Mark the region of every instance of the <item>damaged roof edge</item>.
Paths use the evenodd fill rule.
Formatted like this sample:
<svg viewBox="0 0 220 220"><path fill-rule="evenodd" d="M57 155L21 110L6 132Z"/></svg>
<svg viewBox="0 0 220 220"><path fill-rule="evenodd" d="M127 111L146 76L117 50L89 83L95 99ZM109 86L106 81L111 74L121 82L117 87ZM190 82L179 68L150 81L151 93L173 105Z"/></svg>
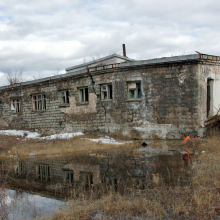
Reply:
<svg viewBox="0 0 220 220"><path fill-rule="evenodd" d="M65 70L67 71L78 68L93 64L94 63L103 61L107 59L109 59L115 57L123 59L127 61L134 61L134 59L131 59L127 57L122 56L118 54L114 53L115 54L111 54L111 55L100 58L86 63L74 66L66 68Z"/></svg>
<svg viewBox="0 0 220 220"><path fill-rule="evenodd" d="M167 63L172 63L185 61L198 60L200 59L200 55L198 54L191 54L193 55L188 55L171 57L157 58L158 59L145 60L135 61L119 63L117 68L135 67L136 66L151 65ZM0 91L2 90L14 88L16 87L29 85L33 84L40 83L53 80L65 78L73 76L77 76L82 75L87 73L87 69L77 71L68 73L55 76L43 78L35 80L24 82L11 86L6 86L0 87Z"/></svg>
<svg viewBox="0 0 220 220"><path fill-rule="evenodd" d="M120 63L120 67L134 66L145 65L159 64L164 63L169 63L185 61L190 60L197 60L201 57L200 56L199 54L194 54L190 55L186 55L180 56L169 57L157 58L149 60L145 60L135 61L127 63Z"/></svg>

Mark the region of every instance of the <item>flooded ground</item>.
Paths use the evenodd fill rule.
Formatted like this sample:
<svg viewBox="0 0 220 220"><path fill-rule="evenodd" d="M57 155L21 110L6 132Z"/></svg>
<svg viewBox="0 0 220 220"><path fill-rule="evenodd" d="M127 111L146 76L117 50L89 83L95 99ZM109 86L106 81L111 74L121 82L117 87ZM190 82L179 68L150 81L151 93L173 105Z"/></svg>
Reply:
<svg viewBox="0 0 220 220"><path fill-rule="evenodd" d="M18 187L32 192L37 190L44 194L68 199L82 196L91 195L97 198L106 193L111 191L123 194L139 190L140 192L148 188L152 188L159 183L169 186L185 186L190 184L191 178L190 168L189 164L193 161L186 152L182 152L184 149L179 145L179 141L156 141L146 141L144 142L139 142L139 147L130 149L126 148L76 156L72 155L49 158L41 158L34 155L30 158L23 159L15 158L1 161L1 170L5 177L1 180L7 183L8 187ZM5 203L6 207L5 211L10 219L30 219L37 216L39 217L52 214L51 213L64 205L66 203L52 199L26 193L19 193L13 190L7 190Z"/></svg>
<svg viewBox="0 0 220 220"><path fill-rule="evenodd" d="M66 202L61 201L50 198L48 198L38 195L34 195L29 193L17 191L15 190L5 189L1 189L2 194L4 194L4 198L1 199L1 205L0 203L1 212L1 216L5 217L4 218L4 219L17 220L28 220L36 218L49 217L53 212L65 207L66 203Z"/></svg>

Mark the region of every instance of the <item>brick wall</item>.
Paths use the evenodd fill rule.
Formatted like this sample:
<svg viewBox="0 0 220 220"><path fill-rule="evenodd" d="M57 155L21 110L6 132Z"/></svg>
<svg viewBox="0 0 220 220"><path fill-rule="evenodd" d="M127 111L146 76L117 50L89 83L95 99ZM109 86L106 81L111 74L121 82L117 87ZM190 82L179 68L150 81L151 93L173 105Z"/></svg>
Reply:
<svg viewBox="0 0 220 220"><path fill-rule="evenodd" d="M165 139L179 139L191 133L197 133L199 128L198 121L198 64L192 62L176 63L159 65L108 69L104 71L90 71L80 75L72 76L68 78L50 80L25 86L10 87L0 91L0 100L2 100L2 113L0 117L0 127L6 129L11 128L16 129L33 130L45 133L53 133L77 131L99 133L115 133L140 139L154 138ZM141 82L142 99L134 100L128 100L128 86L127 82ZM46 110L42 111L33 111L32 97L38 94L46 94ZM101 84L112 84L112 100L106 101L101 101ZM89 102L84 104L80 103L79 96L79 89L88 85L89 98ZM21 98L22 111L18 113L12 113L11 106L11 101L14 97ZM61 105L60 100L60 91L64 90L69 91L69 104L65 106Z"/></svg>

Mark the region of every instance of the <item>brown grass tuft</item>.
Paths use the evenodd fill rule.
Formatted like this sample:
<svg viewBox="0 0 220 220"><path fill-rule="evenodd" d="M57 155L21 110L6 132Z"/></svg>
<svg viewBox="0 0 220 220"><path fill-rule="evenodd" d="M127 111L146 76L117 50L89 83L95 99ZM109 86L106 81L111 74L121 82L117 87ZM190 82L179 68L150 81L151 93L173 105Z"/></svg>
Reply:
<svg viewBox="0 0 220 220"><path fill-rule="evenodd" d="M97 200L93 198L85 200L72 200L67 208L55 214L50 218L51 220L60 219L93 219L97 216L97 219L133 219L137 217L141 219L218 219L220 215L220 165L219 161L220 155L220 147L219 136L208 139L204 139L195 143L190 142L182 146L189 146L194 152L198 152L198 155L193 162L192 169L193 176L192 177L191 185L184 187L178 186L168 187L163 184L159 175L155 174L153 175L152 180L154 187L143 190L139 193L132 192L128 194L121 195L112 193L108 194Z"/></svg>
<svg viewBox="0 0 220 220"><path fill-rule="evenodd" d="M128 148L126 147L132 148L137 146L137 143L134 143L117 145L113 143L107 144L103 144L99 142L98 143L89 141L90 140L82 139L80 138L99 138L94 135L83 135L85 136L80 136L69 139L58 139L52 140L32 139L28 140L20 139L18 141L17 137L9 136L4 136L2 140L2 150L0 153L0 157L5 157L11 155L17 155L21 158L28 157L30 153L35 153L39 156L44 157L64 156L69 154L73 154L77 155L82 154L88 154L92 153L99 152L121 148Z"/></svg>

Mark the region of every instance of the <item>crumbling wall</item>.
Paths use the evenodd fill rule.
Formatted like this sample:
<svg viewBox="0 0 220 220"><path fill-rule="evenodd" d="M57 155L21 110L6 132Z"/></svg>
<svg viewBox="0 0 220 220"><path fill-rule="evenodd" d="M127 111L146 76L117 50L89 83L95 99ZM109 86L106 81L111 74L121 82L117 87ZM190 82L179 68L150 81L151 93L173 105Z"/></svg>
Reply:
<svg viewBox="0 0 220 220"><path fill-rule="evenodd" d="M199 72L199 79L198 77L199 83L199 98L198 96L199 104L199 124L201 128L205 128L205 122L207 118L215 116L220 114L220 95L219 97L220 91L220 67L218 63L219 62L217 62L208 61L203 63L198 66ZM209 79L211 82L210 94L210 98L208 101L208 97L207 86ZM210 102L210 109L207 113L208 109L208 102Z"/></svg>
<svg viewBox="0 0 220 220"><path fill-rule="evenodd" d="M128 67L123 69L117 68L108 69L104 71L95 70L86 72L82 75L72 76L68 78L52 80L34 84L28 86L8 88L0 92L0 100L2 100L2 113L0 119L1 126L7 125L7 128L11 128L33 130L45 133L53 133L79 131L85 132L108 133L113 133L139 139L179 139L191 133L197 133L198 127L198 67L197 63L190 62L186 63L175 63L151 66ZM133 100L128 99L128 82L141 82L141 98ZM32 96L36 94L46 94L46 110L38 111L33 110ZM101 100L101 84L112 84L112 100ZM22 101L22 111L19 113L12 113L11 108L11 101L14 97L20 97ZM88 86L89 102L81 103L79 99L79 88ZM60 91L69 90L69 103L66 105L61 105L60 98Z"/></svg>

